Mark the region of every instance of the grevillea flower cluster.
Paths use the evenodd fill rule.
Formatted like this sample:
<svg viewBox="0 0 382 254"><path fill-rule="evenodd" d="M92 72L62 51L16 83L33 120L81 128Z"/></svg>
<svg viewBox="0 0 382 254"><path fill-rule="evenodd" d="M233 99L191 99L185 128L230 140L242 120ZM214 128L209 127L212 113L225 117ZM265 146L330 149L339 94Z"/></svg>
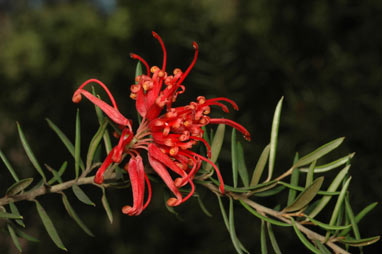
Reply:
<svg viewBox="0 0 382 254"><path fill-rule="evenodd" d="M229 99L223 97L210 99L200 96L194 101L185 106L173 107L178 95L184 92L185 88L182 83L195 64L198 54L198 45L194 41L193 46L195 51L193 60L184 72L176 67L171 74L166 72L167 53L163 41L157 33L153 32L153 37L157 39L161 46L163 53L163 62L161 68L154 66L150 67L143 58L135 54L130 55L133 59L137 59L145 66L147 73L136 77L136 83L130 86L131 93L129 97L136 101L136 108L142 119L136 131L132 130L132 122L121 114L111 93L104 83L96 79L90 79L83 83L75 92L73 96L73 102L79 103L83 95L101 109L121 130L118 143L109 153L94 177L95 183L102 184L104 180L104 173L112 163L121 163L125 157L129 155L129 161L124 167L130 178L133 196L133 206L126 205L122 209L122 213L130 215L139 215L149 204L151 197L151 185L144 168L141 152L146 150L148 161L152 168L165 183L174 196L167 200L168 206L177 206L189 199L194 194L195 188L193 180L196 174L201 167L203 161L212 165L220 182L220 191L224 193L224 183L218 167L210 160L211 152L210 146L203 137L203 126L210 124L224 124L234 127L243 134L246 139L250 141L250 134L243 126L231 120L223 118L213 118L209 116L212 106L220 107L224 112L228 112L227 104L238 110L236 103ZM90 83L96 83L104 89L111 101L111 105L105 102L83 88ZM206 147L207 155L201 155L191 149L200 142ZM184 197L179 189L186 185L190 187L189 193ZM146 184L148 193L144 203Z"/></svg>

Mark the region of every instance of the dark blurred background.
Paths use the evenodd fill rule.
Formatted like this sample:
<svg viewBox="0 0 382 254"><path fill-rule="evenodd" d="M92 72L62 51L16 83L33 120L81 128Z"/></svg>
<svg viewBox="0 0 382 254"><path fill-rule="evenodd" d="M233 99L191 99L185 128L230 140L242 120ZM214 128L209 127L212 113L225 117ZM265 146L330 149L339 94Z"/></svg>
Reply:
<svg viewBox="0 0 382 254"><path fill-rule="evenodd" d="M45 117L50 118L73 140L76 107L71 100L74 90L86 79L94 77L108 84L124 114L135 118L134 102L129 98L129 86L133 82L136 62L129 58L129 52L135 52L142 56L151 64L161 65L161 46L150 36L153 29L163 37L168 51L168 70L187 67L193 56L192 41L198 41L200 48L200 56L194 69L186 80L187 93L179 97L178 101L186 102L201 94L209 98L219 96L229 97L238 103L240 110L227 116L245 125L253 135L253 141L244 145L248 168L252 170L263 148L269 141L271 123L274 109L281 96L285 96L280 129L276 175L290 167L295 152L305 154L325 143L341 136L347 137L344 143L334 154L334 158L355 152L350 173L353 177L350 188L351 200L355 213L372 202L382 201L382 168L380 164L382 116L382 32L382 2L377 0L266 1L210 0L173 1L169 0L124 1L109 0L0 0L0 149L8 156L21 178L34 176L35 172L24 154L17 136L15 121L19 121L40 162L58 168L65 159L72 163L72 158L46 124ZM213 218L207 217L198 207L197 201L193 200L177 208L178 217L168 212L164 206L160 184L154 184L153 201L140 217L130 217L120 214L120 208L131 200L130 190L108 191L109 200L114 211L114 223L110 225L98 199L102 193L95 187L84 188L97 204L96 208L88 207L77 201L68 193L74 207L95 234L95 238L87 237L66 213L57 194L39 199L53 220L70 253L235 253L214 196L198 187ZM50 240L37 217L33 204L22 202L19 207L27 222L27 232L41 239L39 244L23 242L24 253L61 253ZM238 236L252 253L260 252L259 223L238 207L236 219ZM81 104L82 143L86 144L97 129L97 122L92 105L88 101ZM380 206L360 223L361 235L366 237L380 234L382 224L379 219ZM305 249L290 230L274 230L286 254ZM3 232L0 237L0 253L17 253L9 238ZM3 193L13 180L2 163L0 169L0 189ZM220 164L229 166L229 145L227 141ZM375 253L382 247L380 243L365 249L366 253ZM271 206L275 204L265 199L258 199L260 203Z"/></svg>

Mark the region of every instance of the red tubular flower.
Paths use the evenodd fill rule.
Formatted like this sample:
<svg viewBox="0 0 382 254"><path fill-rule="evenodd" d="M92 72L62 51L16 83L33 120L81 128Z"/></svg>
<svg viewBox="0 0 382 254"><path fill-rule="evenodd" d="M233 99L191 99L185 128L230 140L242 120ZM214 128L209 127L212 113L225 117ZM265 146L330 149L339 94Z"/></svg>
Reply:
<svg viewBox="0 0 382 254"><path fill-rule="evenodd" d="M130 159L124 168L128 172L131 183L133 195L133 206L123 206L122 212L129 215L138 215L146 208L151 198L151 188L149 180L145 172L140 151L147 150L149 164L164 182L175 197L171 197L166 203L170 206L176 206L184 202L193 195L195 188L193 179L200 168L203 161L212 165L220 181L220 191L224 193L224 183L218 167L209 159L211 155L210 146L203 138L203 126L210 124L225 124L235 128L243 134L245 139L250 140L250 134L243 126L231 120L223 118L209 118L211 106L218 106L225 112L229 111L225 103L230 104L234 109L238 110L237 104L231 100L223 97L208 99L202 96L197 97L196 102L192 102L185 106L173 107L172 105L176 100L178 95L184 92L185 88L182 83L195 64L198 54L198 45L194 41L193 46L195 50L194 58L184 73L178 68L174 69L171 75L165 71L167 58L167 53L163 41L159 35L153 32L153 37L157 39L161 46L163 53L163 62L161 68L154 66L150 67L143 58L135 54L130 54L131 57L142 62L146 69L147 73L136 77L136 83L130 86L130 97L136 101L136 109L142 117L142 121L134 135L131 125L131 121L121 114L112 95L106 86L101 81L94 79L89 79L80 86L73 95L73 102L78 103L83 95L97 106L114 122L119 125L122 131L118 143L110 152L96 174L94 180L98 184L102 184L105 170L113 163L121 163L125 155L130 155ZM92 82L97 83L105 90L111 101L112 105L110 105L83 89L88 84ZM207 151L207 157L192 151L193 146L202 142ZM179 189L188 184L191 188L187 196L183 196ZM147 200L144 204L145 188L146 182L148 191ZM174 181L169 171L178 176Z"/></svg>

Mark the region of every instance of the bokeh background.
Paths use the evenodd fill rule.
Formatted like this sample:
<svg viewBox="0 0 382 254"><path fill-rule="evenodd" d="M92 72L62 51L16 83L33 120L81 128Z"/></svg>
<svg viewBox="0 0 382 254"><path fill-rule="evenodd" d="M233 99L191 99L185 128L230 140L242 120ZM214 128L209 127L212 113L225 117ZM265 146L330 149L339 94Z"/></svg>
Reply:
<svg viewBox="0 0 382 254"><path fill-rule="evenodd" d="M129 86L133 81L136 62L129 58L129 52L139 53L151 64L160 64L162 55L159 45L151 36L152 29L161 35L168 49L168 69L187 67L193 57L192 41L198 41L200 48L199 60L186 81L187 92L178 99L186 102L201 94L207 97L225 96L235 100L241 109L228 116L245 125L252 133L253 141L244 145L248 168L252 170L263 148L268 144L273 111L281 96L285 96L281 120L276 171L280 173L291 165L295 152L304 154L337 137L346 136L345 142L334 154L338 157L355 151L350 173L353 177L350 189L352 204L356 213L371 202L382 201L381 135L382 121L382 32L382 2L377 0L358 1L354 0L309 1L283 0L193 0L187 1L153 0L138 1L128 0L0 0L0 148L9 158L21 177L34 177L35 172L24 154L18 139L15 122L19 121L40 162L57 168L65 159L72 163L71 157L44 121L47 117L57 124L70 138L74 137L75 106L71 101L73 91L86 79L95 77L109 85L123 113L135 118L134 105L129 96ZM131 200L130 190L109 191L108 196L114 211L114 224L109 223L99 200L101 193L96 187L84 188L98 205L94 208L79 203L68 193L78 213L96 235L95 239L88 236L66 215L59 196L52 195L39 199L53 219L69 253L235 253L221 217L216 198L211 194L200 190L208 210L214 215L210 219L199 209L196 199L176 208L177 216L168 212L164 206L161 186L156 184L152 203L140 217L121 216L120 207ZM26 219L28 232L42 240L39 244L23 242L25 253L61 253L50 240L39 220L32 204L23 201L19 208ZM245 213L239 207L236 218L238 236L252 253L260 252L259 222ZM98 128L94 110L90 103L80 104L84 145ZM381 205L360 223L361 235L366 237L380 234L382 225L380 219ZM291 232L283 229L275 231L281 246L287 252L306 251ZM17 253L8 236L0 234L0 253ZM0 164L0 190L4 193L12 180L6 168ZM229 146L228 141L221 157L221 165L229 165ZM366 249L366 253L375 253L382 247L380 243ZM258 202L273 205L265 199Z"/></svg>

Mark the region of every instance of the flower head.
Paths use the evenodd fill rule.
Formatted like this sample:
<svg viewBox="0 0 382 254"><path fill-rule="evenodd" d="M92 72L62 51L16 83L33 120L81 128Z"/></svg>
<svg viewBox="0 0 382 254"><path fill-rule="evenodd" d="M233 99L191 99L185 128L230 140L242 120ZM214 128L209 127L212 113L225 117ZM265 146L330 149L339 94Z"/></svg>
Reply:
<svg viewBox="0 0 382 254"><path fill-rule="evenodd" d="M167 204L171 206L176 206L184 202L193 195L195 188L193 181L194 177L200 168L203 161L212 165L220 181L220 191L224 193L224 184L218 167L209 159L211 155L210 146L203 137L203 126L222 123L234 127L243 134L246 139L250 141L250 134L243 126L231 120L223 118L213 118L209 116L212 106L220 107L225 113L229 111L226 104L230 104L237 111L238 107L232 100L222 97L210 99L200 96L194 101L185 106L173 107L178 95L184 92L185 88L182 83L195 64L198 54L198 45L194 41L193 46L195 51L193 60L184 72L178 68L174 69L171 75L166 72L167 53L163 41L157 33L153 32L153 37L157 39L161 46L163 53L163 62L161 68L154 66L150 67L143 58L135 54L130 54L131 57L142 62L146 69L146 73L136 77L136 83L130 86L130 98L136 101L136 108L143 120L134 134L131 121L121 114L112 95L106 86L100 80L90 79L83 83L75 92L73 96L73 102L79 103L83 95L97 106L115 123L122 129L118 144L110 151L103 163L96 173L94 181L102 185L104 172L113 163L121 163L125 156L130 156L129 162L123 167L129 173L133 195L133 206L123 206L122 212L129 215L138 215L146 208L151 198L151 186L143 165L141 151L146 150L149 163L153 169L165 183L174 196L168 199ZM83 89L88 83L97 83L106 91L112 106ZM191 150L198 143L205 145L207 152L206 157ZM192 188L187 195L183 196L179 189L187 184ZM148 193L146 202L144 202L145 190L145 184L147 184ZM174 180L171 175L178 175Z"/></svg>

